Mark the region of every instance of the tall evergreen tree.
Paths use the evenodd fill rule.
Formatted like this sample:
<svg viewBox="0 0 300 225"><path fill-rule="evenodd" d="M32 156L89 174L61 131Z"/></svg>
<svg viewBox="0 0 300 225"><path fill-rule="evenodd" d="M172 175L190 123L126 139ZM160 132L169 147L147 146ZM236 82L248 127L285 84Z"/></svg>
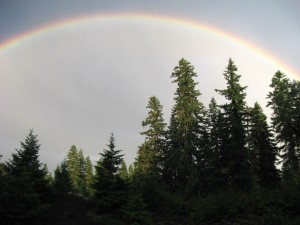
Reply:
<svg viewBox="0 0 300 225"><path fill-rule="evenodd" d="M116 212L122 206L124 194L124 184L122 179L120 178L119 173L120 166L124 155L120 154L121 150L116 150L115 141L114 135L112 133L109 139L109 144L107 145L108 149L104 149L103 153L100 153L100 158L95 168L96 170L95 181L94 185L95 201L97 208L97 213L109 213Z"/></svg>
<svg viewBox="0 0 300 225"><path fill-rule="evenodd" d="M66 161L70 177L72 185L74 191L78 193L80 189L80 167L79 162L78 151L75 145L72 145L67 155L67 157Z"/></svg>
<svg viewBox="0 0 300 225"><path fill-rule="evenodd" d="M4 214L7 221L12 224L15 223L25 223L30 221L39 214L38 213L48 205L51 195L51 190L46 175L45 170L43 170L42 165L38 159L39 155L40 144L38 142L37 135L34 135L33 130L30 130L24 142L21 142L21 148L16 150L17 152L12 154L12 159L7 162L4 166L4 170L6 183L4 188L6 194L2 202L5 210Z"/></svg>
<svg viewBox="0 0 300 225"><path fill-rule="evenodd" d="M12 159L7 162L5 166L6 168L6 172L13 176L17 177L24 173L28 174L28 175L33 182L33 187L39 196L39 199L43 202L49 200L50 187L46 176L47 176L46 172L43 168L43 164L38 160L39 154L40 145L38 142L37 135L34 135L32 128L24 141L26 142L21 142L21 148L17 150L17 153L12 153Z"/></svg>
<svg viewBox="0 0 300 225"><path fill-rule="evenodd" d="M58 165L54 171L54 180L53 185L55 190L59 193L65 193L72 192L72 184L66 161L65 159L60 165Z"/></svg>
<svg viewBox="0 0 300 225"><path fill-rule="evenodd" d="M261 107L257 102L254 106L250 111L250 118L251 122L249 130L250 134L249 141L250 153L253 155L251 163L253 168L254 177L256 178L258 183L260 187L273 187L278 184L280 180L278 171L275 165L277 153L277 149L272 137L272 133L271 133L267 123L267 118L263 112Z"/></svg>
<svg viewBox="0 0 300 225"><path fill-rule="evenodd" d="M221 111L217 105L216 99L212 98L209 105L206 115L205 123L207 135L205 152L204 161L204 166L203 179L205 191L207 193L212 192L217 190L224 185L224 176L222 172L222 166L220 162L221 150L224 144L224 140L226 140L226 129L223 123L224 121Z"/></svg>
<svg viewBox="0 0 300 225"><path fill-rule="evenodd" d="M224 72L224 77L227 83L226 89L222 90L215 90L229 101L221 106L222 111L224 118L224 124L227 129L227 136L220 153L220 160L223 168L222 169L226 178L226 185L243 190L249 189L252 185L252 181L250 169L249 157L246 145L245 123L246 105L245 101L246 93L244 92L246 88L241 86L239 81L241 76L237 74L237 68L231 58Z"/></svg>
<svg viewBox="0 0 300 225"><path fill-rule="evenodd" d="M86 188L86 192L87 196L91 197L93 194L93 186L92 188L94 181L93 167L89 156L88 155L85 159L85 172Z"/></svg>
<svg viewBox="0 0 300 225"><path fill-rule="evenodd" d="M158 164L159 163L158 158L161 151L164 135L166 125L164 122L162 110L163 108L158 100L155 96L151 96L149 100L147 107L149 109L147 118L142 122L142 126L147 129L140 134L145 135L145 141L139 148L137 160L137 163L136 163L138 171L145 175L152 175L157 176L159 171Z"/></svg>
<svg viewBox="0 0 300 225"><path fill-rule="evenodd" d="M203 132L201 124L203 123L204 113L204 108L203 104L199 102L198 98L201 94L196 88L197 83L194 79L198 78L193 66L189 62L184 59L181 59L178 66L175 67L171 77L173 80L172 82L177 84L174 100L175 100L175 104L172 110L170 125L168 129L167 140L168 145L164 151L165 160L163 172L165 177L172 178L169 184L174 190L179 189L187 193L197 191L199 184L199 180L198 167L201 167L201 154L199 154L202 149L201 143ZM171 172L173 174L167 174Z"/></svg>
<svg viewBox="0 0 300 225"><path fill-rule="evenodd" d="M78 153L78 159L79 173L78 182L79 192L81 195L85 195L87 192L86 172L86 167L82 149L80 149Z"/></svg>
<svg viewBox="0 0 300 225"><path fill-rule="evenodd" d="M273 77L270 87L272 88L268 95L269 100L268 105L272 110L272 126L276 134L276 139L280 146L280 149L283 154L282 155L283 164L282 167L283 173L283 177L284 181L289 182L294 182L299 172L299 154L300 148L299 141L300 137L299 132L300 128L299 117L300 117L299 112L300 109L299 104L300 96L299 83L295 82L296 83L291 82L281 71L277 71Z"/></svg>

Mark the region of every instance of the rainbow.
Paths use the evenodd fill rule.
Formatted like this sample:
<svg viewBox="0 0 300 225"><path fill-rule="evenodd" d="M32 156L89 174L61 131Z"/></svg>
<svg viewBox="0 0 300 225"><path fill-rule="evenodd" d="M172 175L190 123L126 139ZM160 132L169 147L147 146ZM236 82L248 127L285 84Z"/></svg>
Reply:
<svg viewBox="0 0 300 225"><path fill-rule="evenodd" d="M52 32L63 29L75 27L79 25L82 26L95 22L116 21L140 21L166 24L172 26L179 27L183 27L195 30L199 30L218 37L225 40L236 44L252 52L261 58L272 64L276 65L279 69L286 73L290 77L294 79L299 79L295 70L291 68L284 63L267 52L246 41L241 39L238 37L211 26L197 22L185 19L167 16L155 15L151 14L138 14L134 13L124 14L109 14L86 16L79 17L67 19L62 21L52 23L27 32L21 34L6 41L0 44L0 55L12 50L18 48L18 46L38 37L44 36Z"/></svg>

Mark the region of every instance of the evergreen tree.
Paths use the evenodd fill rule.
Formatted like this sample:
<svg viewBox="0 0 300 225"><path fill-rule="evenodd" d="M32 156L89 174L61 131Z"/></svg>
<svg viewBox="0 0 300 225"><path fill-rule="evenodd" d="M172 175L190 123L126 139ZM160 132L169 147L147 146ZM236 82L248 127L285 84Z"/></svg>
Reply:
<svg viewBox="0 0 300 225"><path fill-rule="evenodd" d="M149 110L147 118L142 122L142 127L148 129L140 134L145 135L145 141L139 148L137 160L137 170L143 174L146 175L158 176L159 168L159 160L158 158L161 151L164 135L166 125L164 122L162 110L163 108L158 100L155 96L151 96L149 100L147 107Z"/></svg>
<svg viewBox="0 0 300 225"><path fill-rule="evenodd" d="M53 179L51 171L50 173L48 167L46 163L45 162L42 166L43 173L45 174L45 178L48 184L52 184L53 183Z"/></svg>
<svg viewBox="0 0 300 225"><path fill-rule="evenodd" d="M166 132L166 142L161 155L161 161L162 175L162 179L164 182L169 188L171 192L174 192L179 189L180 184L179 181L178 176L180 167L179 166L180 160L180 155L179 146L177 141L177 134L178 134L176 122L174 118L174 114L171 115L170 124Z"/></svg>
<svg viewBox="0 0 300 225"><path fill-rule="evenodd" d="M103 153L100 153L101 157L97 163L96 168L95 166L96 171L94 187L94 195L98 213L112 213L117 211L122 206L124 199L124 181L120 178L119 173L120 166L124 155L120 154L121 150L115 150L115 139L113 133L109 139L109 144L107 145L108 149L104 149Z"/></svg>
<svg viewBox="0 0 300 225"><path fill-rule="evenodd" d="M128 177L129 179L133 178L133 177L135 174L135 169L133 165L131 163L128 167Z"/></svg>
<svg viewBox="0 0 300 225"><path fill-rule="evenodd" d="M142 197L140 193L136 191L132 191L131 193L128 193L127 198L126 205L125 203L122 207L123 218L131 224L138 225L150 225L152 224L151 219L151 215L149 211L147 211L146 206L147 206L144 202Z"/></svg>
<svg viewBox="0 0 300 225"><path fill-rule="evenodd" d="M92 186L94 182L94 180L93 167L89 156L88 155L85 159L85 172L86 188L86 192L87 196L91 197L93 195L93 191Z"/></svg>
<svg viewBox="0 0 300 225"><path fill-rule="evenodd" d="M222 165L222 170L226 179L226 185L227 185L243 190L249 189L252 184L252 179L250 170L249 155L246 147L245 124L246 105L245 100L246 94L244 91L247 87L242 87L239 82L241 76L236 74L237 68L232 60L229 58L229 62L224 73L224 77L227 83L227 88L223 90L215 90L229 101L221 106L224 119L224 124L227 130L225 140L224 140L220 154L220 161Z"/></svg>
<svg viewBox="0 0 300 225"><path fill-rule="evenodd" d="M39 213L42 210L48 205L51 195L51 190L46 175L45 170L43 170L42 165L39 161L38 156L40 145L38 142L37 135L34 135L33 130L30 130L24 142L21 142L21 148L15 151L18 151L12 154L12 159L7 162L4 166L5 180L4 192L6 193L2 202L4 210L4 219L9 223L24 223L32 221Z"/></svg>
<svg viewBox="0 0 300 225"><path fill-rule="evenodd" d="M282 167L283 173L283 180L287 182L294 182L298 175L299 171L299 155L300 147L299 142L300 138L299 131L300 127L299 118L299 109L300 111L299 102L300 98L299 83L295 82L294 83L290 82L288 78L281 72L277 71L273 77L270 87L272 88L268 95L269 103L268 101L268 106L273 110L271 119L272 121L272 126L276 134L276 139L280 147L282 153L282 159L283 163Z"/></svg>
<svg viewBox="0 0 300 225"><path fill-rule="evenodd" d="M60 193L65 193L72 192L72 184L66 161L65 159L61 164L57 166L54 172L54 180L53 185L55 190Z"/></svg>
<svg viewBox="0 0 300 225"><path fill-rule="evenodd" d="M72 185L72 189L77 193L79 192L80 188L80 169L79 160L78 151L75 145L72 145L67 155L67 159L66 161L70 177Z"/></svg>
<svg viewBox="0 0 300 225"><path fill-rule="evenodd" d="M128 178L128 171L126 163L124 160L122 160L119 172L120 177L124 180L127 180Z"/></svg>
<svg viewBox="0 0 300 225"><path fill-rule="evenodd" d="M226 138L226 129L223 123L224 121L221 111L217 105L216 99L212 98L209 105L206 115L205 124L207 135L205 152L204 161L204 170L203 175L204 191L206 193L212 192L217 190L224 185L224 176L222 172L222 166L220 162L221 150L225 142Z"/></svg>
<svg viewBox="0 0 300 225"><path fill-rule="evenodd" d="M250 151L253 155L251 165L252 163L253 171L254 175L260 187L273 187L278 184L280 180L278 171L275 166L277 151L276 145L273 140L272 135L269 129L267 122L267 117L265 116L261 107L257 102L254 106L250 111L250 118L251 122L250 129L250 138L249 136L250 144Z"/></svg>
<svg viewBox="0 0 300 225"><path fill-rule="evenodd" d="M177 84L177 87L174 98L175 102L172 112L170 123L167 134L167 145L163 154L165 160L163 169L164 177L171 180L167 181L168 184L175 192L178 188L187 193L198 191L199 187L199 176L198 171L201 170L202 165L201 152L203 147L201 142L203 138L204 128L203 124L204 114L204 106L199 102L198 98L201 94L196 88L197 83L195 81L197 75L194 71L194 67L189 62L184 59L181 59L178 66L175 67L171 77L173 80L172 82Z"/></svg>
<svg viewBox="0 0 300 225"><path fill-rule="evenodd" d="M84 158L82 149L80 149L78 153L78 158L79 174L78 184L79 186L79 193L82 195L86 195L87 191L86 176L85 160Z"/></svg>

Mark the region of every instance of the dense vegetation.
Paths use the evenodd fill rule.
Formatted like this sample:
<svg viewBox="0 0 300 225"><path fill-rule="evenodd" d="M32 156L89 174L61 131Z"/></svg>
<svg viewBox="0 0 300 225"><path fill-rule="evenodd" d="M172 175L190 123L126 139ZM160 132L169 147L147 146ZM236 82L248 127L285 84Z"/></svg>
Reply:
<svg viewBox="0 0 300 225"><path fill-rule="evenodd" d="M237 68L231 58L223 74L227 85L225 89L215 91L226 98L225 104L218 104L213 98L207 108L199 101L200 92L197 88L196 74L192 65L186 59L181 59L171 75L172 81L177 87L174 97L175 103L171 112L169 124L165 123L162 112L163 107L155 96L150 97L147 107L148 115L142 122L144 141L138 148L138 152L135 162L128 167L123 159L122 150L117 149L114 134L109 137L107 147L100 154L97 164L93 167L89 156L84 157L82 149L78 151L75 145L71 146L65 158L56 168L53 176L49 173L46 164L39 163L38 154L40 146L37 136L31 129L25 140L9 161L0 164L0 210L1 224L142 224L271 224L300 224L300 168L299 164L300 142L300 82L288 79L281 71L276 72L272 79L268 96L268 107L272 108L271 125L268 125L266 116L258 102L251 107L246 104L246 87L240 85L240 77L237 73Z"/></svg>

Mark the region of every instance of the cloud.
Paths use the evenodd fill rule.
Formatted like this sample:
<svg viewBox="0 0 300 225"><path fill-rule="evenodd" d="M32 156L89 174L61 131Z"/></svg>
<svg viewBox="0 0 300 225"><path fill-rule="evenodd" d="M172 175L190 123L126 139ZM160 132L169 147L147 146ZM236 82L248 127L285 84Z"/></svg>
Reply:
<svg viewBox="0 0 300 225"><path fill-rule="evenodd" d="M167 121L173 102L173 95L175 88L170 79L171 72L181 58L185 58L193 64L199 76L199 88L203 95L200 100L207 104L212 96L216 96L218 101L223 100L214 93L214 88L224 88L224 83L222 74L230 56L235 61L243 78L243 85L249 85L249 101L253 102L257 100L264 105L267 90L271 77L276 70L276 66L270 64L253 53L233 43L229 43L219 37L209 35L200 31L181 27L172 27L162 24L135 22L130 23L110 22L77 27L70 29L63 29L38 38L34 38L21 45L16 49L0 56L0 101L4 103L0 110L1 137L0 146L6 159L25 137L28 130L34 128L40 139L42 145L41 158L52 169L61 161L63 156L73 144L95 159L106 146L110 132L116 133L117 148L124 150L125 157L128 162L132 162L136 154L137 148L144 140L139 134L142 130L141 123L147 115L146 106L150 96L155 95L161 100Z"/></svg>

